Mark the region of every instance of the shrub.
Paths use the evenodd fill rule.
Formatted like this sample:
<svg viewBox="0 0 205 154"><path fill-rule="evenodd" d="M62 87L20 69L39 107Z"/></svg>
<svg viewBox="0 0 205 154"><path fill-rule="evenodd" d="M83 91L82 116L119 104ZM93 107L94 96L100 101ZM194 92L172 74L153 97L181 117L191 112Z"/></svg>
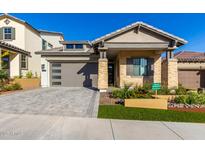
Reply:
<svg viewBox="0 0 205 154"><path fill-rule="evenodd" d="M33 76L33 75L32 71L28 71L26 74L27 79L28 78L32 78Z"/></svg>
<svg viewBox="0 0 205 154"><path fill-rule="evenodd" d="M2 88L3 91L8 91L17 90L21 90L22 89L21 85L17 83L15 83L8 85L4 85Z"/></svg>
<svg viewBox="0 0 205 154"><path fill-rule="evenodd" d="M184 95L175 97L174 102L178 104L185 104L186 102L186 96L182 96Z"/></svg>
<svg viewBox="0 0 205 154"><path fill-rule="evenodd" d="M187 103L185 104L191 104L189 105L194 104L201 104L199 105L205 104L205 94L199 94L195 93L191 92L193 93L188 93L187 95L183 95L175 97L174 101L176 102L174 103L179 103L183 104Z"/></svg>
<svg viewBox="0 0 205 154"><path fill-rule="evenodd" d="M176 90L176 94L179 95L183 95L187 94L187 92L186 88L185 88L180 84Z"/></svg>
<svg viewBox="0 0 205 154"><path fill-rule="evenodd" d="M3 70L0 70L0 82L3 83L5 79L6 81L9 77L7 72Z"/></svg>
<svg viewBox="0 0 205 154"><path fill-rule="evenodd" d="M170 89L166 88L168 87L162 86L160 90L158 90L158 94L163 95L169 95L170 93Z"/></svg>
<svg viewBox="0 0 205 154"><path fill-rule="evenodd" d="M112 96L115 98L125 99L132 98L152 98L152 94L148 91L150 90L147 85L145 86L138 86L140 87L136 86L135 88L131 88L130 86L125 85L125 87L121 89L115 90L112 91Z"/></svg>

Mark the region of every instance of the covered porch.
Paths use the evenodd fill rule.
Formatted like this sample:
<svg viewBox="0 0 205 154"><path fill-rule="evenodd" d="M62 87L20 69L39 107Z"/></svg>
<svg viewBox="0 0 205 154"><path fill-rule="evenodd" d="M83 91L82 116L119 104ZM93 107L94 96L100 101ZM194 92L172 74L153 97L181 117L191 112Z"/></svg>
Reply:
<svg viewBox="0 0 205 154"><path fill-rule="evenodd" d="M0 42L0 70L4 70L8 73L9 77L20 76L21 74L21 62L22 58L24 58L26 62L28 56L29 58L30 56L30 52L26 51L8 43L1 41Z"/></svg>
<svg viewBox="0 0 205 154"><path fill-rule="evenodd" d="M173 58L171 57L173 50L168 50L168 44L163 43L153 44L142 44L136 43L134 44L104 44L104 47L99 48L100 53L100 57L98 61L98 87L101 91L105 91L109 86L113 87L118 87L122 88L126 85L133 86L141 86L147 83L151 84L152 83L162 83L162 67L161 63L162 61L161 54L165 52L169 55L169 61Z"/></svg>
<svg viewBox="0 0 205 154"><path fill-rule="evenodd" d="M113 32L103 36L93 41L95 51L99 53L100 57L98 61L98 88L102 91L106 91L109 85L119 87L123 87L127 84L135 86L136 85L142 85L146 83L163 83L169 88L178 86L177 65L177 61L173 57L173 51L180 46L185 44L188 42L183 39L168 33L145 23L141 22L136 22ZM162 66L162 59L161 54L166 52L166 63Z"/></svg>

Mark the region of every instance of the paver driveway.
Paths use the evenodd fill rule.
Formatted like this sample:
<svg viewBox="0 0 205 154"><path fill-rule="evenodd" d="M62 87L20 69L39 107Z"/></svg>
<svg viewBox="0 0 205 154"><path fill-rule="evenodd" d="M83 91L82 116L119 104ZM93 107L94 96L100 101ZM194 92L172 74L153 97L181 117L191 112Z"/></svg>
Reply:
<svg viewBox="0 0 205 154"><path fill-rule="evenodd" d="M54 115L78 117L96 117L97 115L98 106L99 100L99 92L90 89L84 88L79 88L59 87L55 87L51 88L45 88L32 90L5 95L0 96L0 113L25 114L50 115Z"/></svg>

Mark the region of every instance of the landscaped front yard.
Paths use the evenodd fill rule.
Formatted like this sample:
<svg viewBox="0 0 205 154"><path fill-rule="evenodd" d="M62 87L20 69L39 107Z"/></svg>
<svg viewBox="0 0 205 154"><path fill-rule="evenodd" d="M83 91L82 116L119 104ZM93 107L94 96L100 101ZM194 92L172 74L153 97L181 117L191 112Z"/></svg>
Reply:
<svg viewBox="0 0 205 154"><path fill-rule="evenodd" d="M100 105L99 108L98 114L98 118L120 119L135 120L144 120L159 121L163 121L182 122L190 122L205 123L205 113L190 112L186 112L167 110L151 109L133 108L125 107L121 105Z"/></svg>

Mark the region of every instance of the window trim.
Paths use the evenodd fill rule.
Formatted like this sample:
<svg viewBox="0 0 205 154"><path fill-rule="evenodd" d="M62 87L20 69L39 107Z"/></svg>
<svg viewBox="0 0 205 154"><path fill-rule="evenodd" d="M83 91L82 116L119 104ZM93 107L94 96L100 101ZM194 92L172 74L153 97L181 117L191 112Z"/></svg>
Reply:
<svg viewBox="0 0 205 154"><path fill-rule="evenodd" d="M75 49L79 50L80 49L84 49L84 48L83 44L75 44ZM82 48L77 48L76 46L78 45L82 45Z"/></svg>
<svg viewBox="0 0 205 154"><path fill-rule="evenodd" d="M147 69L147 75L134 75L134 69L133 70L133 71L132 75L126 75L131 77L133 77L131 78L138 77L149 77L154 75L150 75L152 70L150 70L148 69L149 67L149 59L151 58L147 57L129 57L132 59L146 59L148 64L147 65L148 68ZM133 62L132 64L133 68L134 68L134 66ZM151 67L150 66L150 68L151 68Z"/></svg>
<svg viewBox="0 0 205 154"><path fill-rule="evenodd" d="M21 70L28 70L28 57L25 55L21 54L20 57L20 66ZM22 68L22 56L25 56L25 60L26 66L25 68Z"/></svg>
<svg viewBox="0 0 205 154"><path fill-rule="evenodd" d="M84 44L65 44L65 50L69 51L76 50L84 50L85 46L84 48ZM73 45L73 48L67 48L67 45ZM76 45L82 45L82 48L76 48Z"/></svg>
<svg viewBox="0 0 205 154"><path fill-rule="evenodd" d="M46 50L47 50L48 44L48 42L44 39L42 39L42 50ZM44 45L43 44L45 41L45 49L44 49Z"/></svg>
<svg viewBox="0 0 205 154"><path fill-rule="evenodd" d="M3 40L8 41L12 41L13 40L12 37L12 28L14 27L2 27L3 29ZM10 32L11 38L10 39L6 39L5 36L5 30L6 28L10 28L11 30L11 34Z"/></svg>

